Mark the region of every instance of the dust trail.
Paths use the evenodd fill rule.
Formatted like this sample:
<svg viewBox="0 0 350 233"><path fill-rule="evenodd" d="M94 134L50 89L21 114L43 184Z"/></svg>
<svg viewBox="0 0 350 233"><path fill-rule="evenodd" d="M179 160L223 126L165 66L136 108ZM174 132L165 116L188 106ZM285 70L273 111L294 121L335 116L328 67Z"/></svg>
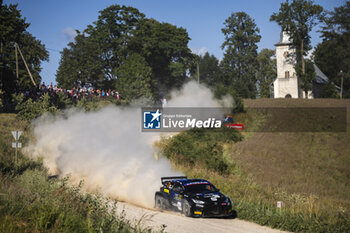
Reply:
<svg viewBox="0 0 350 233"><path fill-rule="evenodd" d="M89 190L97 190L110 197L147 207L153 207L154 201L154 192L159 189L161 176L181 175L181 173L172 170L171 165L165 158L154 160L152 144L155 140L159 140L159 134L141 132L141 108L127 108L109 106L97 112L88 113L76 111L72 111L65 118L42 117L34 122L34 133L36 140L25 149L31 157L43 157L44 163L52 174L59 174L63 176L70 175L72 181L84 180L84 187ZM213 97L209 89L189 82L178 95L173 92L173 98L169 102L169 106L190 106L207 107L216 107L220 105Z"/></svg>
<svg viewBox="0 0 350 233"><path fill-rule="evenodd" d="M171 92L171 100L167 103L166 107L213 107L235 107L235 103L233 98L229 95L225 96L220 100L214 98L214 95L210 89L202 84L200 85L196 82L192 81L185 84L181 90L177 91L176 90Z"/></svg>

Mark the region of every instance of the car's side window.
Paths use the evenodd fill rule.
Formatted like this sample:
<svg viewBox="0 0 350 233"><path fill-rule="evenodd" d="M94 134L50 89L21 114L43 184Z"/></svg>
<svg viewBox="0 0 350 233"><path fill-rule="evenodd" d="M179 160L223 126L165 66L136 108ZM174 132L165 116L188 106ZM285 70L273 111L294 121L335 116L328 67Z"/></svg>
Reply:
<svg viewBox="0 0 350 233"><path fill-rule="evenodd" d="M168 182L164 185L167 187L165 188L172 189L174 185L174 182L169 182L171 181Z"/></svg>
<svg viewBox="0 0 350 233"><path fill-rule="evenodd" d="M173 190L178 193L182 193L181 192L183 189L181 185L182 184L176 183L175 182Z"/></svg>

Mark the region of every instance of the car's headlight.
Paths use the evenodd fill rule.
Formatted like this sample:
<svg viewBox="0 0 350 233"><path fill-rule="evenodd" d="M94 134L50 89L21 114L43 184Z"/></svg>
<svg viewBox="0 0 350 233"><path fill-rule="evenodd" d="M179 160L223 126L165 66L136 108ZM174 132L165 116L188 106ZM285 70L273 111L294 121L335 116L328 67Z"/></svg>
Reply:
<svg viewBox="0 0 350 233"><path fill-rule="evenodd" d="M226 204L231 205L231 202L229 198L227 196L225 199L225 203L228 203Z"/></svg>
<svg viewBox="0 0 350 233"><path fill-rule="evenodd" d="M205 202L200 200L194 199L191 200L196 204L204 204Z"/></svg>

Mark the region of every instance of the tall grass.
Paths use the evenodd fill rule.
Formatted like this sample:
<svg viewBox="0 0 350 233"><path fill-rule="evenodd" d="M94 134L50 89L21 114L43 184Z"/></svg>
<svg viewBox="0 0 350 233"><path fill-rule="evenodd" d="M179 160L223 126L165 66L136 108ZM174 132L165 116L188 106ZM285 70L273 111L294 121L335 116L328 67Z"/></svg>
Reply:
<svg viewBox="0 0 350 233"><path fill-rule="evenodd" d="M34 161L19 153L18 164L14 159L14 150L10 147L12 139L11 130L22 130L24 142L26 142L30 136L30 128L25 121L19 121L14 114L0 114L0 223L0 232L114 232L152 232L153 230L142 226L142 221L134 223L127 220L123 214L116 216L116 201L104 197L99 194L87 193L81 190L82 183L78 186L69 185L69 178L57 179L49 179L47 172L41 161ZM159 230L164 230L164 227Z"/></svg>
<svg viewBox="0 0 350 233"><path fill-rule="evenodd" d="M84 193L80 190L81 186L75 187L69 186L66 179L58 181L48 181L46 178L46 173L43 169L26 170L22 175L15 177L13 181L9 181L5 177L1 177L1 187L0 191L2 195L0 202L0 232L104 232L141 232L138 226L133 226L124 218L115 215L116 203L97 195Z"/></svg>
<svg viewBox="0 0 350 233"><path fill-rule="evenodd" d="M169 139L165 139L158 145L165 156L172 160L175 165L189 177L209 179L224 193L230 196L238 218L249 220L264 225L295 232L350 232L350 172L350 146L350 133L254 133L254 129L249 133L243 133L243 141L236 131L230 131L235 136L231 138L222 132L216 132L215 136L207 136L211 132L201 131L194 131L179 134ZM240 121L252 128L266 124L268 116L262 116L248 110L235 116L236 121ZM210 164L211 161L223 161L227 166L223 172ZM304 106L304 101L297 100L298 104L289 100L285 103L289 106ZM277 201L283 201L283 208L277 208ZM216 145L220 150L210 150L210 145ZM283 107L283 101L275 101L278 107ZM263 100L258 100L259 107ZM317 104L323 103L316 100Z"/></svg>

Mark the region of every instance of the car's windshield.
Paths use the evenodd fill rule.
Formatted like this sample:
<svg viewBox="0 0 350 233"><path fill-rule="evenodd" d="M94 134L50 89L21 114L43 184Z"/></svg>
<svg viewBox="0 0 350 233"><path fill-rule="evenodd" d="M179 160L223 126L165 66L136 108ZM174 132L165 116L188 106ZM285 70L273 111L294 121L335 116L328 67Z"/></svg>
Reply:
<svg viewBox="0 0 350 233"><path fill-rule="evenodd" d="M201 193L214 192L218 191L213 185L209 184L191 184L186 186L185 187L185 191L191 193Z"/></svg>

